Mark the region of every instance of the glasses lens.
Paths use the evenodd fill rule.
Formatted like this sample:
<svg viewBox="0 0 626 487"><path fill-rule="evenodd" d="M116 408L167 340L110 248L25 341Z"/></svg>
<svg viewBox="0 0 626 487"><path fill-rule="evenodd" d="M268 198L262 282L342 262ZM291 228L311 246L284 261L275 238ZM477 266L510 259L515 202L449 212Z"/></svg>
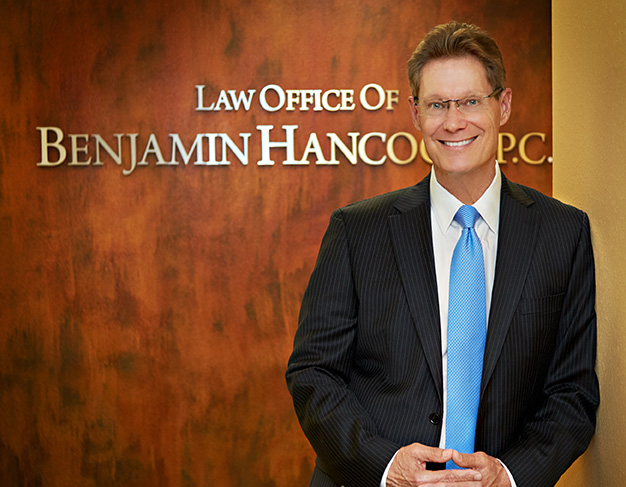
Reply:
<svg viewBox="0 0 626 487"><path fill-rule="evenodd" d="M463 113L470 114L482 111L486 106L486 101L487 101L484 97L472 96L459 100L458 105L459 110Z"/></svg>

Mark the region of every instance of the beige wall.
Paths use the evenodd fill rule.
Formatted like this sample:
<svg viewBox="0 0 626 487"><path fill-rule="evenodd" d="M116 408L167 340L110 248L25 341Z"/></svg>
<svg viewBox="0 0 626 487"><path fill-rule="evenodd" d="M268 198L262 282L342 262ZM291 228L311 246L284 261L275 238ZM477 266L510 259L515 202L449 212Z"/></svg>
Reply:
<svg viewBox="0 0 626 487"><path fill-rule="evenodd" d="M601 398L596 435L589 450L562 478L559 487L614 487L626 485L626 355L626 244L618 236L626 230L626 67L626 2L622 0L553 0L554 140L553 192L555 197L586 210L591 220L597 272L598 354L597 368L600 380Z"/></svg>

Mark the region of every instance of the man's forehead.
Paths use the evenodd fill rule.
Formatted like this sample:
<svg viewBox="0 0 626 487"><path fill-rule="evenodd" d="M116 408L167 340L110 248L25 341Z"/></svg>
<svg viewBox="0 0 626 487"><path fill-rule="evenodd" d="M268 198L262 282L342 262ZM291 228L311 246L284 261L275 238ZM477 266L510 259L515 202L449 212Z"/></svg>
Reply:
<svg viewBox="0 0 626 487"><path fill-rule="evenodd" d="M451 57L434 59L425 64L420 73L419 95L420 99L427 97L448 96L452 90L455 97L460 97L489 89L490 87L485 68L480 60L473 56L464 56L462 57Z"/></svg>

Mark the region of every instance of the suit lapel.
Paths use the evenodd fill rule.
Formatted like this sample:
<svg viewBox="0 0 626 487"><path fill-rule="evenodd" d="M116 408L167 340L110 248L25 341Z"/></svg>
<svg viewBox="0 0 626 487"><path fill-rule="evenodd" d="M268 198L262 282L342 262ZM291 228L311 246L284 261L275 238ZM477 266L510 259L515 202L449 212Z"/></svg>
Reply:
<svg viewBox="0 0 626 487"><path fill-rule="evenodd" d="M430 212L429 175L397 200L395 207L398 213L389 217L391 239L400 275L406 292L409 306L424 353L439 394L442 398L441 331L438 298L434 261ZM530 208L534 202L526 193L502 174L502 187L497 259L483 369L482 392L486 388L499 357L523 288L533 253L540 223L540 215Z"/></svg>
<svg viewBox="0 0 626 487"><path fill-rule="evenodd" d="M427 177L400 197L394 206L398 213L389 217L389 223L392 243L399 271L407 296L409 306L424 353L439 394L442 398L442 388L441 333L433 250L432 246L429 185L430 176Z"/></svg>
<svg viewBox="0 0 626 487"><path fill-rule="evenodd" d="M485 390L498 360L524 285L534 250L540 222L540 215L530 207L535 202L518 186L510 182L502 175L502 184L499 232L496 266L483 370L481 393Z"/></svg>

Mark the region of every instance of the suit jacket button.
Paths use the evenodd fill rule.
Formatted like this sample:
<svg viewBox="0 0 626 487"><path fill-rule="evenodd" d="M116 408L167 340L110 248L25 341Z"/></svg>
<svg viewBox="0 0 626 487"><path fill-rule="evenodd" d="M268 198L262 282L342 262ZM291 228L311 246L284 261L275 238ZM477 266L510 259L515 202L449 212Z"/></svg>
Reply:
<svg viewBox="0 0 626 487"><path fill-rule="evenodd" d="M429 419L430 423L434 425L439 425L441 422L441 417L440 415L436 413L432 413L431 415L430 413Z"/></svg>

